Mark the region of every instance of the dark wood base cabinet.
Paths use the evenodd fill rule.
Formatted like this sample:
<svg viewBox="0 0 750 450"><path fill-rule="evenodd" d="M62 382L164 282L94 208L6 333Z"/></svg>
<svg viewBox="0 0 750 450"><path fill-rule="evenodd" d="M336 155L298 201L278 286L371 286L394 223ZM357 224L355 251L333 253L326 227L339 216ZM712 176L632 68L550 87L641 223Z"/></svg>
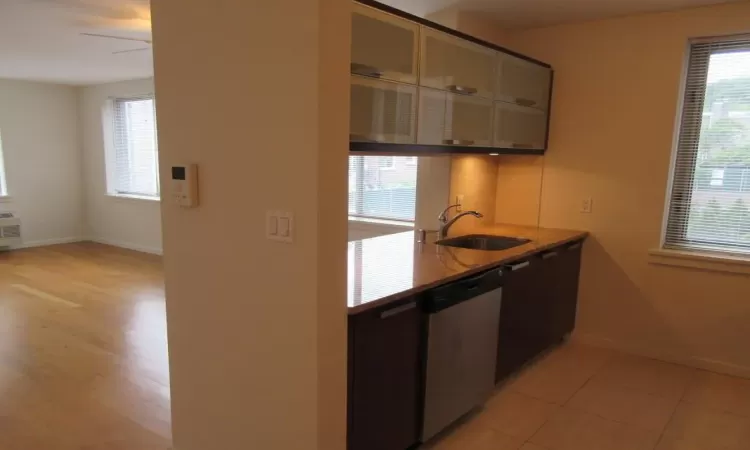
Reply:
<svg viewBox="0 0 750 450"><path fill-rule="evenodd" d="M419 443L423 406L425 344L427 333L427 316L419 303L418 296L349 317L348 392L348 450L404 450L413 448ZM573 330L575 323L581 253L581 241L556 247L509 264L503 269L503 285L498 342L496 381L501 380L550 347L558 343Z"/></svg>
<svg viewBox="0 0 750 450"><path fill-rule="evenodd" d="M422 374L421 350L424 322L423 314L414 299L407 302L349 317L348 432L348 450L404 450L418 443L421 418Z"/></svg>
<svg viewBox="0 0 750 450"><path fill-rule="evenodd" d="M568 244L519 260L507 265L504 272L503 298L501 311L496 374L496 381L499 382L545 350L559 342L574 329L577 304L578 286L581 256L581 242Z"/></svg>

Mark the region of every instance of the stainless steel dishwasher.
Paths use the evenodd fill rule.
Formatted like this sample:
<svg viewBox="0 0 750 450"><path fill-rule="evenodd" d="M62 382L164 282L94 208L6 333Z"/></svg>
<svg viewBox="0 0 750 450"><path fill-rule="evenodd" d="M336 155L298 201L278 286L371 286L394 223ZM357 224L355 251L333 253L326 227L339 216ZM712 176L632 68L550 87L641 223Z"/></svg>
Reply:
<svg viewBox="0 0 750 450"><path fill-rule="evenodd" d="M449 425L485 401L494 389L500 313L502 296L502 269L495 269L472 277L454 282L428 291L424 304L429 317L426 364L423 425L421 438L424 443Z"/></svg>

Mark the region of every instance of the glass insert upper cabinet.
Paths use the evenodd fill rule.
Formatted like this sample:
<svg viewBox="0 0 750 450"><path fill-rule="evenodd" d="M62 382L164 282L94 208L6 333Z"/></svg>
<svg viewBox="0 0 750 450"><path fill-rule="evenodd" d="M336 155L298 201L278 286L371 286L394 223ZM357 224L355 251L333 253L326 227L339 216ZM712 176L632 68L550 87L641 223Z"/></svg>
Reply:
<svg viewBox="0 0 750 450"><path fill-rule="evenodd" d="M547 130L547 115L545 111L538 109L505 102L495 102L494 129L494 146L502 148L536 150L545 149Z"/></svg>
<svg viewBox="0 0 750 450"><path fill-rule="evenodd" d="M352 18L351 73L366 76L413 84L417 84L419 33L419 25L399 17L365 6L355 3L353 7Z"/></svg>
<svg viewBox="0 0 750 450"><path fill-rule="evenodd" d="M447 145L488 147L492 146L493 124L492 120L493 112L493 102L488 99L457 94L429 88L420 88L418 143L426 145Z"/></svg>
<svg viewBox="0 0 750 450"><path fill-rule="evenodd" d="M420 85L453 92L458 94L471 95L493 99L495 84L496 51L433 29L422 27L421 33L420 72Z"/></svg>
<svg viewBox="0 0 750 450"><path fill-rule="evenodd" d="M543 110L548 110L551 84L551 69L541 66L511 55L499 53L497 57L497 84L495 88L496 99L522 106L531 107Z"/></svg>
<svg viewBox="0 0 750 450"><path fill-rule="evenodd" d="M416 86L352 75L351 79L350 118L350 142L361 142L400 143L404 144L415 143L416 139L417 91Z"/></svg>

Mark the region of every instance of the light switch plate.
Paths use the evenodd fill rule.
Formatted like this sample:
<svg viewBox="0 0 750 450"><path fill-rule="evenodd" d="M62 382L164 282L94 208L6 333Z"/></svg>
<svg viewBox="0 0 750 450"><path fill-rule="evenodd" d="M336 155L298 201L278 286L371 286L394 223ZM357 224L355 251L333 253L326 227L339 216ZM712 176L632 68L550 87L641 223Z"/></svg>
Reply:
<svg viewBox="0 0 750 450"><path fill-rule="evenodd" d="M580 212L585 214L589 214L592 213L593 207L593 200L591 197L587 197L582 200L581 204L581 208Z"/></svg>
<svg viewBox="0 0 750 450"><path fill-rule="evenodd" d="M291 212L281 211L267 211L266 218L266 239L289 243L293 242L293 215Z"/></svg>

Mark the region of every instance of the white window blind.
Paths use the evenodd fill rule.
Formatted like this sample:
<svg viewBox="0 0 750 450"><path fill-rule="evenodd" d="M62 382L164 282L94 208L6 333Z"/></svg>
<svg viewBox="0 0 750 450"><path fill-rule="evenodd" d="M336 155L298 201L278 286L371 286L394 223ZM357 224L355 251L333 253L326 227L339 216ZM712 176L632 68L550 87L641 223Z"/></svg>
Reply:
<svg viewBox="0 0 750 450"><path fill-rule="evenodd" d="M0 134L0 196L4 196L8 195L7 188L5 170L4 161L4 157L2 143L2 137Z"/></svg>
<svg viewBox="0 0 750 450"><path fill-rule="evenodd" d="M665 242L667 248L717 251L750 254L750 36L718 40L696 41L691 45L671 195Z"/></svg>
<svg viewBox="0 0 750 450"><path fill-rule="evenodd" d="M415 209L417 178L417 169L416 158L412 157L386 156L349 156L349 215L367 218L409 221L413 222L415 218Z"/></svg>
<svg viewBox="0 0 750 450"><path fill-rule="evenodd" d="M158 154L154 99L150 97L118 99L113 100L114 116L114 178L113 183L114 194L153 197L159 197Z"/></svg>

